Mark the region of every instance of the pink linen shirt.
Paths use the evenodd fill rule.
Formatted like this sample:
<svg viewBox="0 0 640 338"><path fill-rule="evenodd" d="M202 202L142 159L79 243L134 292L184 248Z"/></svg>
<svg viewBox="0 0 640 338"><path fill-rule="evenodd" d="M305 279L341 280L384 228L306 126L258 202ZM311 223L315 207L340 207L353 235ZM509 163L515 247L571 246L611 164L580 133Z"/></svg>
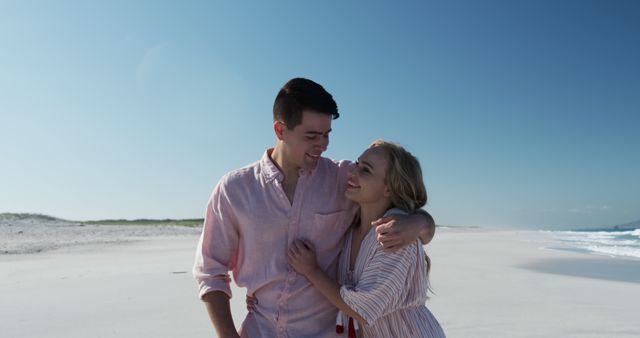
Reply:
<svg viewBox="0 0 640 338"><path fill-rule="evenodd" d="M312 242L315 246L319 267L332 277L336 277L337 263L343 244L344 235L358 208L344 196L348 172L352 162L320 158L315 168L310 171L301 171L292 203L288 200L282 186L283 175L270 158L271 148L264 153L261 160L251 165L228 173L220 181L214 190L207 207L203 230L197 250L193 273L199 285L200 297L211 291L222 291L231 296L229 270L238 286L247 288L247 293L259 299L255 310L245 318L240 331L241 337L339 337L335 332L336 308L312 286L304 276L297 274L287 263L287 250L294 239L304 238Z"/></svg>

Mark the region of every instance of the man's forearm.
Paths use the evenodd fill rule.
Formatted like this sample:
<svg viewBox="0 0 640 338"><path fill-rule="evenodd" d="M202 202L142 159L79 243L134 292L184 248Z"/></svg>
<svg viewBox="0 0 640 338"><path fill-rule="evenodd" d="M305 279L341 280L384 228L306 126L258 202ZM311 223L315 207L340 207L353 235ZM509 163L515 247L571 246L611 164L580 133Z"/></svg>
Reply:
<svg viewBox="0 0 640 338"><path fill-rule="evenodd" d="M429 244L433 238L435 234L435 222L432 216L428 212L423 209L420 209L415 212L426 218L426 224L422 231L420 232L419 237L423 245Z"/></svg>
<svg viewBox="0 0 640 338"><path fill-rule="evenodd" d="M222 338L233 337L239 337L235 326L233 320L230 309L229 297L225 292L219 291L213 291L204 295L203 300L207 309L210 319L216 330L218 336Z"/></svg>
<svg viewBox="0 0 640 338"><path fill-rule="evenodd" d="M388 215L372 223L373 226L376 226L377 240L385 251L394 252L415 242L419 238L423 245L428 244L434 236L435 232L435 222L429 213L419 208L414 214L408 215Z"/></svg>

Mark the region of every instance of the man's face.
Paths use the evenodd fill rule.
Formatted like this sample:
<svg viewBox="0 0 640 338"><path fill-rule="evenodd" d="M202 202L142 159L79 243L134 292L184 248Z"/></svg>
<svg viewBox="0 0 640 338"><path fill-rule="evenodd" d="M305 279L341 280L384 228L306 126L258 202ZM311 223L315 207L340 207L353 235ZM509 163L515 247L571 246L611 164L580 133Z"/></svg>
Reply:
<svg viewBox="0 0 640 338"><path fill-rule="evenodd" d="M304 110L301 123L291 130L284 126L282 139L284 144L284 152L286 157L286 161L301 169L305 169L309 170L315 168L322 153L327 149L329 142L329 134L331 131L332 116L311 111Z"/></svg>

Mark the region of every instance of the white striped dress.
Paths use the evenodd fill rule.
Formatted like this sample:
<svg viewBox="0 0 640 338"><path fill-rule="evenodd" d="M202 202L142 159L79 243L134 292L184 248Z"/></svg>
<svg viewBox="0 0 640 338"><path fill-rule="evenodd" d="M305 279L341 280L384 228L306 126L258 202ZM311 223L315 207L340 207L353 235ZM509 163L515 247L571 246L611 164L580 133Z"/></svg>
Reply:
<svg viewBox="0 0 640 338"><path fill-rule="evenodd" d="M340 293L343 300L367 321L369 325L360 324L359 336L368 337L446 337L439 323L425 305L428 287L425 255L420 241L401 250L391 253L384 252L377 242L375 228L372 227L363 240L353 271L349 271L349 267L352 239L352 230L348 232L339 263L338 282L342 285ZM394 214L399 211L394 209ZM343 322L347 323L346 317Z"/></svg>

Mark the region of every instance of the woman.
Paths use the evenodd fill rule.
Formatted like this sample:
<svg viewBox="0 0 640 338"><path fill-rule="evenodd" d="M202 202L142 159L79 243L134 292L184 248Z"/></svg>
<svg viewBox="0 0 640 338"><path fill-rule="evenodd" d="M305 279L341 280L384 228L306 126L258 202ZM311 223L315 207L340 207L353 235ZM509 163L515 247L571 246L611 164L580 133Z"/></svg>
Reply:
<svg viewBox="0 0 640 338"><path fill-rule="evenodd" d="M288 254L289 262L296 271L304 276L331 302L339 309L336 330L341 333L343 323L347 326L350 338L355 336L358 325L361 337L445 337L444 332L435 318L426 307L428 284L428 260L419 241L405 248L393 253L383 251L376 241L376 232L370 223L386 214L399 212L412 213L424 205L427 199L420 166L416 158L397 144L377 140L360 157L354 169L350 172L346 196L360 205L360 215L354 222L347 235L339 264L338 283L317 267L315 255L312 244L304 240L295 240Z"/></svg>

